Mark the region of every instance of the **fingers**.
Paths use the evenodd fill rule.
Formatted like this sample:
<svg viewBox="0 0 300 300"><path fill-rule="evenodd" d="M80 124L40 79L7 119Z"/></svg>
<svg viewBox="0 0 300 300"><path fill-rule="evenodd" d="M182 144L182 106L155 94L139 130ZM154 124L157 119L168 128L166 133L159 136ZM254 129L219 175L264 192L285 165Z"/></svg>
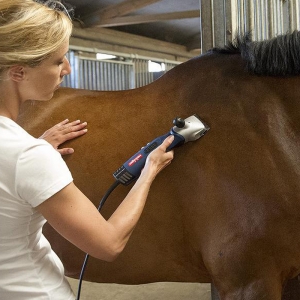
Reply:
<svg viewBox="0 0 300 300"><path fill-rule="evenodd" d="M169 163L168 161L169 164L173 158L174 154L174 151L168 151L167 153L167 148L171 145L174 139L174 137L175 136L171 135L167 137L160 146L156 149L158 153L160 150L161 152L161 158L167 160L169 159Z"/></svg>
<svg viewBox="0 0 300 300"><path fill-rule="evenodd" d="M174 135L170 135L172 136L167 137L159 147L154 150L153 151L148 157L146 163L146 167L148 170L154 170L154 174L155 176L168 165L169 165L174 157L174 152L173 150L166 152L167 148L170 146L174 139ZM149 163L152 167L149 169L147 167Z"/></svg>
<svg viewBox="0 0 300 300"><path fill-rule="evenodd" d="M87 132L87 129L84 127L88 126L86 122L81 123L81 121L79 120L69 123L61 125L60 133L59 138L60 136L60 143L62 143L65 141L81 136Z"/></svg>
<svg viewBox="0 0 300 300"><path fill-rule="evenodd" d="M165 139L161 145L162 148L166 151L166 150L172 143L174 139L174 137L175 136L171 135L169 136Z"/></svg>
<svg viewBox="0 0 300 300"><path fill-rule="evenodd" d="M54 127L59 127L68 123L69 121L69 119L66 119L61 122L55 125Z"/></svg>
<svg viewBox="0 0 300 300"><path fill-rule="evenodd" d="M74 153L74 149L70 148L58 149L59 145L60 145L69 140L79 137L83 135L87 132L86 125L87 127L87 122L82 122L78 120L71 122L70 123L68 119L65 119L48 130L39 138L45 139L48 142L63 155L68 154Z"/></svg>
<svg viewBox="0 0 300 300"><path fill-rule="evenodd" d="M84 128L88 125L87 124L86 122L81 123L80 119L69 123L69 120L67 119L63 121L54 126L53 129L57 131L62 131L66 134L67 133L72 132L83 129Z"/></svg>
<svg viewBox="0 0 300 300"><path fill-rule="evenodd" d="M64 148L60 149L57 149L58 152L62 155L66 155L74 153L74 149L72 148Z"/></svg>
<svg viewBox="0 0 300 300"><path fill-rule="evenodd" d="M173 135L169 135L158 148L153 151L154 152L153 156L154 155L158 154L163 159L170 157L172 160L173 156L173 151L170 151L166 152L168 147L171 145L174 139L174 137Z"/></svg>

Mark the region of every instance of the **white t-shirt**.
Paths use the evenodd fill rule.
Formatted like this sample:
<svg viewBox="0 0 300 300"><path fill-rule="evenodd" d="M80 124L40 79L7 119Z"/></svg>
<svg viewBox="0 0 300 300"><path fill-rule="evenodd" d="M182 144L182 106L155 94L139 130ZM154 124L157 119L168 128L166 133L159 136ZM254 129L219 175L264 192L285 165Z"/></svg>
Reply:
<svg viewBox="0 0 300 300"><path fill-rule="evenodd" d="M43 216L34 208L69 184L73 179L62 157L50 144L43 140L34 138L9 118L0 116L0 300L72 300L76 299L64 274L64 269L60 260L52 250L49 243L42 233L42 227L46 221Z"/></svg>

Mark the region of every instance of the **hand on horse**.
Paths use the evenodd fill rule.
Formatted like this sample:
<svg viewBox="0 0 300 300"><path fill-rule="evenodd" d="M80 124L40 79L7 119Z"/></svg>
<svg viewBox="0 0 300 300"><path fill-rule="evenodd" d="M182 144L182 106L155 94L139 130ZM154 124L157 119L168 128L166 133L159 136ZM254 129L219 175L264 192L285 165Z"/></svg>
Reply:
<svg viewBox="0 0 300 300"><path fill-rule="evenodd" d="M54 147L61 155L71 154L75 151L74 150L73 148L65 148L59 149L58 147L63 143L67 141L78 137L84 135L87 131L86 127L87 123L85 122L81 123L80 119L69 123L68 119L65 120L57 124L48 130L40 137L38 138L43 139L44 139Z"/></svg>
<svg viewBox="0 0 300 300"><path fill-rule="evenodd" d="M174 152L173 150L166 152L167 148L170 146L174 139L174 135L170 135L165 139L161 145L151 152L147 158L145 166L142 172L143 173L148 172L150 176L150 178L154 179L158 173L162 171L167 165L169 165L174 157Z"/></svg>

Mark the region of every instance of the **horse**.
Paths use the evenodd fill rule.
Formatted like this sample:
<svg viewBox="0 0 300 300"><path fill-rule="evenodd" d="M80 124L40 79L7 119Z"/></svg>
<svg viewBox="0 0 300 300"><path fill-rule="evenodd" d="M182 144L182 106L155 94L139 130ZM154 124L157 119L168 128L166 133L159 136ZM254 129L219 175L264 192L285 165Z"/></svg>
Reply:
<svg viewBox="0 0 300 300"><path fill-rule="evenodd" d="M205 136L175 149L175 157L170 166L158 175L151 189L144 212L128 244L115 262L105 262L91 258L87 267L84 278L89 281L105 283L140 284L155 282L188 282L213 283L221 300L291 300L300 298L299 287L283 291L291 279L295 283L300 272L300 173L300 76L300 33L295 31L269 40L254 42L247 36L239 38L228 46L214 49L177 66L149 85L135 89L122 91L95 91L61 88L55 94L54 98L47 102L29 102L22 107L18 122L31 134L37 136L64 118L79 119L88 123L88 134L65 144L75 149L75 153L64 158L73 175L75 183L96 206L114 181L113 174L124 162L148 142L170 130L174 117L187 117L196 113L211 128ZM78 279L85 254L56 233L49 225L45 225L44 233L65 266L66 275ZM101 212L105 218L109 217L128 192L131 186L120 185L109 197Z"/></svg>

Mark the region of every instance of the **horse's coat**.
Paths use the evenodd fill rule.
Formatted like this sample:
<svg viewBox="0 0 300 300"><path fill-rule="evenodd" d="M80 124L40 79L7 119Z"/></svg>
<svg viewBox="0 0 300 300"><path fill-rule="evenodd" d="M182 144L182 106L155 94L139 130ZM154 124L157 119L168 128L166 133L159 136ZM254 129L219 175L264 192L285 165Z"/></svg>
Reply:
<svg viewBox="0 0 300 300"><path fill-rule="evenodd" d="M76 184L96 205L114 180L112 174L119 166L146 143L170 129L172 119L177 116L184 118L196 113L212 128L205 137L175 150L175 158L171 165L158 176L151 189L145 210L140 221L125 250L115 262L108 263L90 259L85 278L90 281L134 284L163 281L200 282L214 282L222 300L280 300L284 283L300 273L300 106L300 77L278 77L250 75L246 70L246 63L239 53L229 55L212 52L180 65L150 85L138 89L118 92L103 92L69 89L60 89L52 101L25 106L20 116L20 123L32 134L38 136L49 127L67 117L71 120L79 118L88 122L89 134L68 143L75 147L75 153L66 158ZM77 277L85 255L53 231L50 227L45 227L45 233L65 265L67 275ZM108 199L103 210L104 216L109 216L127 193L129 188L121 186Z"/></svg>

